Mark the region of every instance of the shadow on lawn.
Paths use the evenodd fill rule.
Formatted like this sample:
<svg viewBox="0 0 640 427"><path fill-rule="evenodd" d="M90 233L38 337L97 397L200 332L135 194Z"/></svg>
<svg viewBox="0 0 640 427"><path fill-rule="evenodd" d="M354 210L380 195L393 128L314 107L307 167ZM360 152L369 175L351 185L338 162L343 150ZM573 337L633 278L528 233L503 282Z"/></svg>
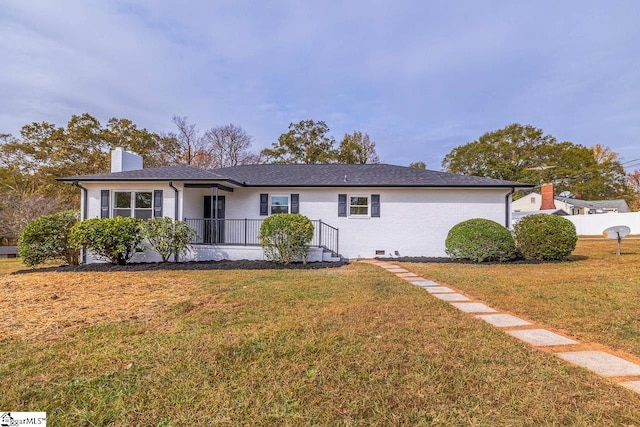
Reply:
<svg viewBox="0 0 640 427"><path fill-rule="evenodd" d="M310 262L305 265L301 263L292 263L284 265L266 261L238 260L239 261L222 260L220 261L207 261L176 263L133 263L121 266L105 263L100 263L86 264L74 266L65 265L21 270L10 273L13 275L48 272L117 272L124 271L128 272L147 271L171 271L204 270L292 270L296 269L305 270L317 269L338 268L348 264L348 261L334 262Z"/></svg>

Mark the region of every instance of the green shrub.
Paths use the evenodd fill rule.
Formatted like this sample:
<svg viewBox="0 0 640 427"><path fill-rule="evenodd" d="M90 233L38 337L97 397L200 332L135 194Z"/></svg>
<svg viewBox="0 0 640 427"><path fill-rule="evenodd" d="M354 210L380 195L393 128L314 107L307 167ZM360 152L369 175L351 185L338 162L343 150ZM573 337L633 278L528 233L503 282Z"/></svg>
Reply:
<svg viewBox="0 0 640 427"><path fill-rule="evenodd" d="M26 266L32 266L43 263L48 260L62 260L66 262L70 265L77 265L79 262L80 246L70 243L70 236L72 227L78 222L79 212L75 211L65 211L57 213L42 216L32 221L25 226L19 235L18 246L19 255Z"/></svg>
<svg viewBox="0 0 640 427"><path fill-rule="evenodd" d="M514 232L517 249L520 254L526 259L545 260L566 260L575 248L577 241L576 228L572 222L559 216L543 214L535 214L524 217L517 222L514 227Z"/></svg>
<svg viewBox="0 0 640 427"><path fill-rule="evenodd" d="M272 261L279 263L286 264L300 258L306 263L306 257L310 242L313 236L314 228L312 222L305 216L298 214L277 214L269 217L264 220L261 226L260 233L260 241L263 247L266 258Z"/></svg>
<svg viewBox="0 0 640 427"><path fill-rule="evenodd" d="M196 237L196 232L184 222L180 221L175 221L167 217L162 218L154 218L150 219L143 224L142 231L143 237L148 240L150 247L159 253L163 262L167 262L171 255L176 255L176 262L178 255L187 253L190 242Z"/></svg>
<svg viewBox="0 0 640 427"><path fill-rule="evenodd" d="M71 236L74 243L85 246L99 257L113 264L124 265L128 262L138 249L143 249L141 246L142 237L141 233L142 221L135 218L117 216L114 218L106 218L102 219L94 218L79 222L73 227Z"/></svg>
<svg viewBox="0 0 640 427"><path fill-rule="evenodd" d="M516 253L514 240L509 230L496 222L491 220L478 218L461 222L454 226L449 232L445 244L446 248L445 251L453 260L470 260L474 262L495 261L503 262L514 258Z"/></svg>

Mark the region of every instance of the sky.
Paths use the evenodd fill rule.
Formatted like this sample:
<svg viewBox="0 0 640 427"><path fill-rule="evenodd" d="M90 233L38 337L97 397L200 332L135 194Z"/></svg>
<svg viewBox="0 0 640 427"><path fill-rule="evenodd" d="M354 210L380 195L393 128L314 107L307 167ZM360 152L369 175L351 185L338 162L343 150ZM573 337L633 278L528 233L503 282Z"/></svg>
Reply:
<svg viewBox="0 0 640 427"><path fill-rule="evenodd" d="M175 131L172 116L185 116L202 130L231 123L241 127L254 138L253 150L270 147L291 123L309 119L325 121L337 141L356 130L369 134L383 163L403 165L422 160L429 169L440 170L443 157L455 148L512 123L530 124L561 140L589 146L599 143L608 146L635 170L640 167L640 123L640 0L571 0L343 1L150 0L146 1L62 0L0 0L0 132L18 135L22 125L44 121L64 127L73 114L89 113L105 124L110 117L125 118L153 132Z"/></svg>

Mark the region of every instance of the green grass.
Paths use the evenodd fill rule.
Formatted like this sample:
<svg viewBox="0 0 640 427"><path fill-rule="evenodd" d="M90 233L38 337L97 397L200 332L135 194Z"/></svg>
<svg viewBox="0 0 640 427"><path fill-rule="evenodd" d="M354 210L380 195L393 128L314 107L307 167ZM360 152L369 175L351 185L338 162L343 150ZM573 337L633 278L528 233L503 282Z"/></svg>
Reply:
<svg viewBox="0 0 640 427"><path fill-rule="evenodd" d="M69 329L55 337L13 338L0 340L0 408L13 411L46 411L51 425L176 426L189 425L636 425L640 424L640 396L545 353L537 351L374 266L358 263L339 269L307 271L195 271L174 273L152 272L157 287L178 286L185 288L172 300L159 300L153 312L143 319L102 321L82 329ZM0 289L4 286L52 286L79 276L56 273L36 273L0 278ZM118 282L149 276L115 273L82 273L81 280ZM69 291L83 292L76 282Z"/></svg>
<svg viewBox="0 0 640 427"><path fill-rule="evenodd" d="M598 343L631 353L640 358L640 317L638 313L640 298L640 240L623 240L621 256L616 255L616 240L600 240L595 241L579 241L571 262L523 265L414 264L407 263L402 266L430 279L450 285L479 299L494 307L509 311L569 334L584 342Z"/></svg>

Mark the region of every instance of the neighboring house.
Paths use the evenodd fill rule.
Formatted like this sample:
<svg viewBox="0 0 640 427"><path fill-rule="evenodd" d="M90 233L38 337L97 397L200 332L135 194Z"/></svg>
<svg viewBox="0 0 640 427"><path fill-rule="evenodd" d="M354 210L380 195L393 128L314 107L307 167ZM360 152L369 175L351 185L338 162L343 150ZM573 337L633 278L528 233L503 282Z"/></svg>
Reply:
<svg viewBox="0 0 640 427"><path fill-rule="evenodd" d="M630 212L629 206L624 199L603 200L588 201L570 198L568 199L560 198L556 198L556 205L561 207L572 215L598 214L607 213L625 213Z"/></svg>
<svg viewBox="0 0 640 427"><path fill-rule="evenodd" d="M552 200L554 205L555 209L560 209L571 215L599 214L608 213L625 213L630 211L626 201L622 199L588 201L577 199L554 196ZM513 212L528 212L540 210L543 202L543 197L540 193L532 192L523 197L512 202L512 206Z"/></svg>
<svg viewBox="0 0 640 427"><path fill-rule="evenodd" d="M16 258L17 256L18 250L17 246L0 246L0 259L5 258Z"/></svg>
<svg viewBox="0 0 640 427"><path fill-rule="evenodd" d="M487 218L506 225L511 223L511 195L515 189L532 187L521 183L382 164L348 165L344 164L292 165L260 164L208 170L187 166L179 166L143 169L140 157L117 148L112 153L112 173L59 178L82 188L81 211L82 218L125 216L146 218L166 216L184 220L198 232L198 238L188 259L263 259L258 237L260 224L268 215L279 213L300 213L311 219L315 226L310 261L334 258L338 255L348 258L366 258L378 256L444 256L445 242L448 231L457 223L472 218ZM148 260L148 253L136 255L135 261Z"/></svg>

